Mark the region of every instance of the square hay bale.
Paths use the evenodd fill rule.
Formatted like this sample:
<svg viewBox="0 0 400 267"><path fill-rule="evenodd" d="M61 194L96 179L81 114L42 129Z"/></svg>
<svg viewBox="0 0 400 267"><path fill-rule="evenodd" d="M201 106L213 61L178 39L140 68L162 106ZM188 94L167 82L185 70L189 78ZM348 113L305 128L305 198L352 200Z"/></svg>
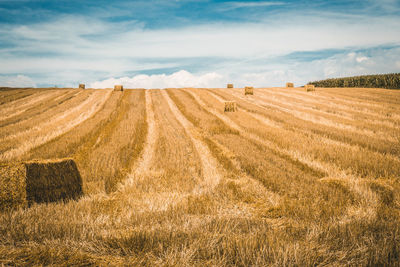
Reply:
<svg viewBox="0 0 400 267"><path fill-rule="evenodd" d="M253 95L253 87L247 87L246 85L245 90L245 95Z"/></svg>
<svg viewBox="0 0 400 267"><path fill-rule="evenodd" d="M237 106L236 102L232 101L228 101L224 102L225 105L224 112L236 112L237 110Z"/></svg>
<svg viewBox="0 0 400 267"><path fill-rule="evenodd" d="M123 85L114 85L114 91L123 91Z"/></svg>
<svg viewBox="0 0 400 267"><path fill-rule="evenodd" d="M79 84L79 89L85 89L85 84Z"/></svg>
<svg viewBox="0 0 400 267"><path fill-rule="evenodd" d="M286 85L287 88L292 87L294 87L294 84L290 82L287 82Z"/></svg>
<svg viewBox="0 0 400 267"><path fill-rule="evenodd" d="M310 91L315 91L315 86L311 84L307 84L306 86L305 84L305 89L307 92Z"/></svg>
<svg viewBox="0 0 400 267"><path fill-rule="evenodd" d="M233 88L234 87L233 84L227 84L227 88Z"/></svg>
<svg viewBox="0 0 400 267"><path fill-rule="evenodd" d="M29 206L33 203L53 202L63 200L76 199L83 194L82 187L82 179L75 163L72 159L55 159L57 160L18 162L7 163L0 165L0 210Z"/></svg>

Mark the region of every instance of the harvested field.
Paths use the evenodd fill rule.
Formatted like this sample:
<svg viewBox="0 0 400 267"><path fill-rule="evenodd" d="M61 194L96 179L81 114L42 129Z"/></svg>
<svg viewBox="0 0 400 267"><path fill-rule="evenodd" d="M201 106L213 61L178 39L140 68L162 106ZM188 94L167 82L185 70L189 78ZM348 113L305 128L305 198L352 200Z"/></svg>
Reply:
<svg viewBox="0 0 400 267"><path fill-rule="evenodd" d="M230 266L399 265L400 244L400 91L377 89L347 88L322 88L310 93L301 88L252 88L253 94L244 95L243 88L142 90L124 90L28 89L0 90L0 205L15 207L0 211L0 265L63 265ZM65 177L66 186L52 185L50 177L70 173L67 169L45 167L56 158L71 158L80 172L81 182ZM33 172L44 174L30 180L25 163L36 167ZM64 197L73 201L56 202Z"/></svg>

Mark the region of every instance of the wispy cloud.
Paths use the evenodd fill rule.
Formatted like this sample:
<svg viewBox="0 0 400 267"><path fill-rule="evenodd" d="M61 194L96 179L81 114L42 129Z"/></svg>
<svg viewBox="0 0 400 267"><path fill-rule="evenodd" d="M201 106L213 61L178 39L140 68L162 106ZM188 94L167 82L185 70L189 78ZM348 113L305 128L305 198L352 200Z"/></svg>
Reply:
<svg viewBox="0 0 400 267"><path fill-rule="evenodd" d="M244 1L242 2L226 2L221 6L220 10L229 10L243 8L260 8L265 7L276 6L285 5L285 3L284 2L272 1L255 2L249 1Z"/></svg>
<svg viewBox="0 0 400 267"><path fill-rule="evenodd" d="M252 82L258 85L277 85L288 79L302 83L308 80L327 76L368 72L400 71L399 63L393 59L389 60L385 52L378 53L375 48L391 45L392 53L397 54L397 47L400 43L400 15L387 10L386 16L375 15L362 1L332 3L328 1L231 1L227 2L201 1L132 1L118 1L110 7L85 3L83 8L87 14L80 10L66 12L65 5L58 6L54 16L48 15L52 9L45 8L44 1L27 1L26 11L0 4L0 8L14 12L12 17L24 17L22 12L34 12L38 6L38 17L45 16L45 20L21 22L4 22L0 17L0 74L9 77L24 75L31 78L38 85L74 85L78 82L93 83L111 78L147 76L145 85L153 84L158 87L175 87L181 84L179 79L171 79L171 75L182 70L188 71L174 76L190 77L194 84L199 84L198 77L212 72L227 80L234 79L243 84ZM385 8L398 6L398 1L385 0L383 4L369 0L384 13ZM344 60L351 51L357 54L352 62ZM221 84L221 80L210 80L206 83L215 87ZM70 7L76 8L77 1L71 1ZM232 12L224 12L218 8L228 8ZM385 57L387 65L378 63ZM374 51L370 54L359 52L363 50ZM359 5L359 13L352 10ZM180 24L170 24L171 19ZM134 78L135 84L138 84L139 78ZM160 78L163 73L166 78Z"/></svg>
<svg viewBox="0 0 400 267"><path fill-rule="evenodd" d="M0 86L7 87L36 87L36 83L29 77L24 75L17 75L13 76L0 76Z"/></svg>

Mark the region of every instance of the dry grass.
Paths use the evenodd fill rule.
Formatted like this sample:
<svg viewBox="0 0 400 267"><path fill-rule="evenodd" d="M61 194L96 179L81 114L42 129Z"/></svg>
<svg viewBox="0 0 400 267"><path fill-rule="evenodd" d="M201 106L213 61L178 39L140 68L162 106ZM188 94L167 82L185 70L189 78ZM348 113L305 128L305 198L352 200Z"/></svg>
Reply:
<svg viewBox="0 0 400 267"><path fill-rule="evenodd" d="M76 199L82 195L82 179L75 163L72 159L58 159L49 161L35 161L15 163L11 163L0 165L0 171L2 179L0 181L1 186L0 209L8 209L12 208L25 207L34 203L53 202L63 200Z"/></svg>
<svg viewBox="0 0 400 267"><path fill-rule="evenodd" d="M93 94L89 95L86 99L77 105L63 112L57 116L52 116L50 120L45 121L40 124L24 130L22 129L18 132L14 134L9 134L4 138L0 140L0 161L5 161L13 159L17 159L33 148L45 143L70 130L84 121L89 118L100 109L109 96L110 92L106 94L99 92L93 92Z"/></svg>
<svg viewBox="0 0 400 267"><path fill-rule="evenodd" d="M0 263L7 265L72 265L241 266L390 265L399 265L400 223L399 181L400 165L397 137L400 92L374 89L355 89L338 90L322 88L311 94L298 89L273 88L269 89L254 89L257 97L243 95L243 89L224 90L178 89L144 91L134 90L115 92L88 118L53 139L33 148L20 157L30 159L40 154L44 158L72 156L82 173L83 187L87 194L81 199L64 203L34 204L29 208L0 213ZM236 112L224 112L222 108L224 101L235 101L240 109ZM26 101L14 100L26 107L36 106L34 96L26 96ZM89 98L77 95L74 101L85 102ZM9 99L20 94L8 92L4 96ZM61 106L57 116L61 116L68 105ZM15 127L13 134L18 135L19 128ZM37 97L46 99L45 92ZM69 121L59 120L58 125Z"/></svg>
<svg viewBox="0 0 400 267"><path fill-rule="evenodd" d="M73 97L77 96L77 92L67 91L44 91L43 94L38 93L33 96L32 95L32 99L23 99L24 101L20 103L16 103L12 104L8 107L5 107L2 111L3 115L0 119L0 124L3 134L5 131L14 132L16 127L20 127L25 124L30 123L30 125L35 125L31 123L37 122L38 115L44 115L43 112L50 114L51 111L55 111L56 108L64 103L67 104L71 101L74 101Z"/></svg>
<svg viewBox="0 0 400 267"><path fill-rule="evenodd" d="M15 90L7 90L5 91L1 90L0 99L0 105L2 105L8 103L9 103L26 98L34 94L38 90L32 89L17 89Z"/></svg>
<svg viewBox="0 0 400 267"><path fill-rule="evenodd" d="M55 116L59 113L63 113L70 107L76 105L80 103L85 99L90 96L90 92L80 92L74 91L59 91L62 93L49 100L47 99L42 99L36 104L26 110L23 114L11 118L3 123L0 129L0 139L8 136L12 133L19 133L26 131L35 127ZM16 105L9 113L16 114Z"/></svg>

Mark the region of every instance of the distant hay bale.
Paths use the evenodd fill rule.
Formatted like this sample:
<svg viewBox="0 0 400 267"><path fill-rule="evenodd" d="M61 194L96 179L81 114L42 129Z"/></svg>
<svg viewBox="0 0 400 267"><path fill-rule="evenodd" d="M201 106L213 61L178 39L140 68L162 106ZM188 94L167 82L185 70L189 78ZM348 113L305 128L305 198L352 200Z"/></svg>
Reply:
<svg viewBox="0 0 400 267"><path fill-rule="evenodd" d="M227 88L233 88L234 87L233 84L227 84Z"/></svg>
<svg viewBox="0 0 400 267"><path fill-rule="evenodd" d="M294 87L294 84L291 82L287 82L286 85L286 87Z"/></svg>
<svg viewBox="0 0 400 267"><path fill-rule="evenodd" d="M123 85L115 85L114 87L114 91L123 91Z"/></svg>
<svg viewBox="0 0 400 267"><path fill-rule="evenodd" d="M232 101L226 101L224 102L225 104L224 112L236 112L237 110L237 106L236 102Z"/></svg>
<svg viewBox="0 0 400 267"><path fill-rule="evenodd" d="M305 89L307 92L310 91L315 91L315 86L311 84L307 84L306 86L305 84Z"/></svg>
<svg viewBox="0 0 400 267"><path fill-rule="evenodd" d="M253 87L250 87L246 86L245 89L245 93L244 91L245 95L253 95L254 94L253 91Z"/></svg>
<svg viewBox="0 0 400 267"><path fill-rule="evenodd" d="M22 207L26 207L34 203L53 202L62 200L75 199L82 195L82 180L75 162L71 159L58 159L56 160L19 162L0 164L0 210Z"/></svg>
<svg viewBox="0 0 400 267"><path fill-rule="evenodd" d="M85 89L85 84L79 84L79 89Z"/></svg>

